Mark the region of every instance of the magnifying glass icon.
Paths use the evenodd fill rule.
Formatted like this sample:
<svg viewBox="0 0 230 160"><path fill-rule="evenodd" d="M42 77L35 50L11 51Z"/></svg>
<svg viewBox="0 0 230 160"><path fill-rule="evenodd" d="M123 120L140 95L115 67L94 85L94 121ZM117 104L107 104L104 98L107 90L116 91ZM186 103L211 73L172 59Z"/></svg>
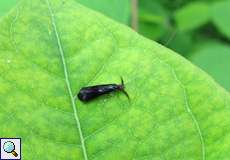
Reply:
<svg viewBox="0 0 230 160"><path fill-rule="evenodd" d="M8 141L3 144L3 148L5 152L13 154L16 158L18 155L15 150L15 146L13 142L9 141Z"/></svg>

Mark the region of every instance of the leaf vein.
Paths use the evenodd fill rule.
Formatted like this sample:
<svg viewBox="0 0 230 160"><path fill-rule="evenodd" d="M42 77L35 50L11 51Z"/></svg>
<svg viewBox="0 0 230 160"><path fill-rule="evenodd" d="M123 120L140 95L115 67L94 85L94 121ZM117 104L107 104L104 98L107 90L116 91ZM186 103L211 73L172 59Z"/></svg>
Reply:
<svg viewBox="0 0 230 160"><path fill-rule="evenodd" d="M60 55L61 55L62 62L64 71L65 79L69 95L71 100L72 106L74 113L74 117L76 121L80 139L84 157L85 160L88 160L88 157L85 145L84 138L82 130L80 121L76 107L73 94L72 92L70 83L69 78L66 62L63 49L57 28L55 20L53 11L52 10L51 5L49 1L50 0L46 0L50 14L51 19L53 28L55 33L58 47Z"/></svg>
<svg viewBox="0 0 230 160"><path fill-rule="evenodd" d="M175 79L179 84L183 90L184 99L187 112L189 113L196 127L197 132L198 132L201 143L202 151L202 160L205 160L205 147L203 135L201 131L200 125L199 124L195 116L192 111L189 103L187 94L184 84L181 82L176 74L175 70L171 67L173 75L174 75Z"/></svg>

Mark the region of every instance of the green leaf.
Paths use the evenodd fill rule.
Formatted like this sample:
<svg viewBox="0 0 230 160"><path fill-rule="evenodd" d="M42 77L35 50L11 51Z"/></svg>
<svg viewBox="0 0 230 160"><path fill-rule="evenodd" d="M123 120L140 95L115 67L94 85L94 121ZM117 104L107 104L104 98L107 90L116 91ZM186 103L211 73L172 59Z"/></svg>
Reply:
<svg viewBox="0 0 230 160"><path fill-rule="evenodd" d="M139 10L139 19L141 22L145 22L152 23L161 24L165 23L165 17L161 15L157 15L143 9L141 10Z"/></svg>
<svg viewBox="0 0 230 160"><path fill-rule="evenodd" d="M176 11L175 14L175 18L178 28L182 31L187 31L195 29L203 25L209 21L210 19L210 9L209 5L203 2L191 2L191 3Z"/></svg>
<svg viewBox="0 0 230 160"><path fill-rule="evenodd" d="M18 0L1 0L0 3L0 16L2 16L6 13L14 6L15 6Z"/></svg>
<svg viewBox="0 0 230 160"><path fill-rule="evenodd" d="M215 3L214 4L212 8L212 16L213 14L212 18L214 23L221 33L225 35L226 37L230 38L230 23L228 15L230 15L230 1L228 0L224 1L220 1Z"/></svg>
<svg viewBox="0 0 230 160"><path fill-rule="evenodd" d="M145 21L155 23L163 23L167 20L167 16L165 8L158 2L146 0L141 0L139 3L139 18L141 21Z"/></svg>
<svg viewBox="0 0 230 160"><path fill-rule="evenodd" d="M50 159L87 160L127 160L136 159L140 160L147 159L198 159L205 160L230 158L230 135L229 122L230 110L230 94L224 90L202 71L174 52L137 34L130 29L80 5L72 0L65 1L59 0L25 0L20 3L14 11L0 21L0 122L1 126L0 137L22 137L22 151L23 159L33 159L46 160ZM82 86L109 83L119 83L120 75L124 79L131 101L127 100L126 96L117 92L111 95L101 97L89 103L83 103L78 100L74 101L74 96Z"/></svg>
<svg viewBox="0 0 230 160"><path fill-rule="evenodd" d="M230 47L226 45L218 43L209 43L205 45L204 45L198 49L197 49L195 53L191 54L190 60L199 66L203 69L208 73L213 76L216 80L218 82L223 86L230 91L230 76L226 76L229 75L230 75Z"/></svg>
<svg viewBox="0 0 230 160"><path fill-rule="evenodd" d="M155 40L161 37L166 31L166 29L162 27L162 25L151 23L141 22L140 24L139 22L139 27L138 32L146 37L151 39L155 39Z"/></svg>
<svg viewBox="0 0 230 160"><path fill-rule="evenodd" d="M125 24L129 24L130 15L131 13L130 8L131 4L130 0L77 0L77 1L86 6L90 8L100 12L116 20Z"/></svg>
<svg viewBox="0 0 230 160"><path fill-rule="evenodd" d="M143 0L139 2L139 28L138 32L147 37L151 39L158 39L163 35L164 35L167 30L168 24L168 18L165 10L160 4L155 2L156 1Z"/></svg>

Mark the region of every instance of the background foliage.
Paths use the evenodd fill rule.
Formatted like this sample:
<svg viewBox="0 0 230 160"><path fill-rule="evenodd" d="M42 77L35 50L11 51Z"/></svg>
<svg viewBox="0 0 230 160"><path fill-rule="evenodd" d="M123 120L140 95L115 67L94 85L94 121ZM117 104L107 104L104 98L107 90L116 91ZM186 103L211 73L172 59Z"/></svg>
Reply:
<svg viewBox="0 0 230 160"><path fill-rule="evenodd" d="M188 0L177 0L173 1L167 0L139 0L138 10L139 16L139 27L138 32L143 35L160 43L174 50L184 56L210 74L218 82L230 92L230 46L229 48L230 40L230 23L228 15L230 15L230 0L198 0L194 1ZM79 2L88 7L98 11L118 21L127 25L130 25L131 10L130 11L131 0L76 0ZM16 4L17 0L0 0L0 16L7 12L12 7Z"/></svg>
<svg viewBox="0 0 230 160"><path fill-rule="evenodd" d="M221 84L227 89L230 90L230 49L229 44L230 22L227 15L230 15L230 1L226 0L222 1L218 0L206 0L192 1L178 0L174 1L164 0L139 0L140 13L139 20L140 24L139 28L139 32L148 37L161 43L178 52L199 66L211 75Z"/></svg>

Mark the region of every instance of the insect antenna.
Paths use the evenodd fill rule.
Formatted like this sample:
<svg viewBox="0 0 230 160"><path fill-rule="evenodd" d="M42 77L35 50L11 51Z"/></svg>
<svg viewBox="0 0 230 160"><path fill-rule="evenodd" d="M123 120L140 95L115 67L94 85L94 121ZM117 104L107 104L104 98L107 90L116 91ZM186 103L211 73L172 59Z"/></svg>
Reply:
<svg viewBox="0 0 230 160"><path fill-rule="evenodd" d="M124 90L121 90L126 96L130 102L130 98L127 92L123 89Z"/></svg>
<svg viewBox="0 0 230 160"><path fill-rule="evenodd" d="M121 84L124 88L124 82L122 77L120 77L121 81Z"/></svg>
<svg viewBox="0 0 230 160"><path fill-rule="evenodd" d="M121 91L125 94L129 101L130 101L130 98L128 94L124 89L125 88L124 81L122 77L120 77L121 79L121 84L123 87L123 89Z"/></svg>

